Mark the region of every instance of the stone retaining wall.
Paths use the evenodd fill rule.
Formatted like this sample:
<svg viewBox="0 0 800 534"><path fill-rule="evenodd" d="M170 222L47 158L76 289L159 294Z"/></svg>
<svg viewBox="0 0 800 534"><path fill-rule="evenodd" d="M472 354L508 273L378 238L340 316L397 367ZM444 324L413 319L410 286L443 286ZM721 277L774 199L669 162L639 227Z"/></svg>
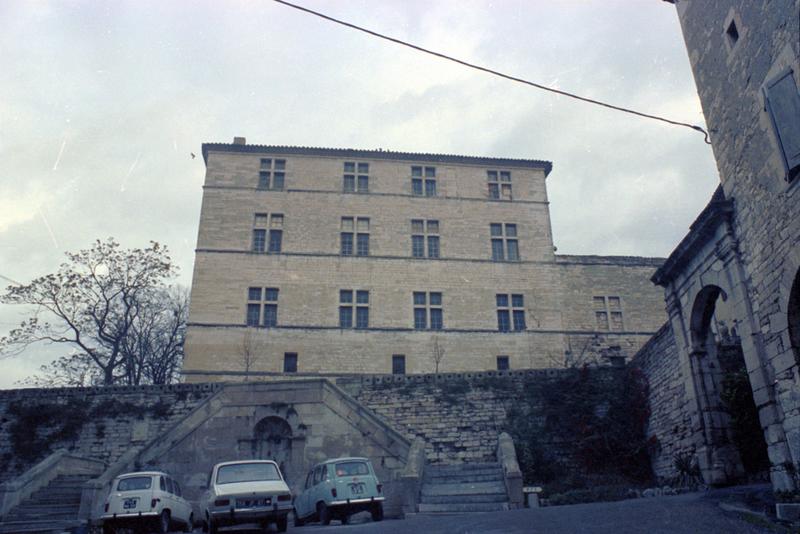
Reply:
<svg viewBox="0 0 800 534"><path fill-rule="evenodd" d="M78 454L112 463L133 446L143 445L166 430L219 389L219 384L181 385L162 386L121 386L102 388L67 388L0 390L0 481L12 479L57 449L62 448Z"/></svg>

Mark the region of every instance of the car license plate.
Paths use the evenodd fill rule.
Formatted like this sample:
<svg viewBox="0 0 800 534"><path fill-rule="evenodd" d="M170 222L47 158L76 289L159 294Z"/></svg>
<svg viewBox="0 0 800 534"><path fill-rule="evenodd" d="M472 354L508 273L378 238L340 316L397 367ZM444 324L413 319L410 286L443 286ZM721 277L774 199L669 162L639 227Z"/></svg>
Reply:
<svg viewBox="0 0 800 534"><path fill-rule="evenodd" d="M364 483L353 483L348 486L350 486L350 490L352 494L363 494L365 489L365 487Z"/></svg>
<svg viewBox="0 0 800 534"><path fill-rule="evenodd" d="M271 505L271 498L262 498L258 499L237 499L236 504L237 508L253 508L267 506Z"/></svg>
<svg viewBox="0 0 800 534"><path fill-rule="evenodd" d="M132 509L136 508L138 500L139 499L133 498L128 498L130 499L125 499L123 502L123 508L126 509Z"/></svg>

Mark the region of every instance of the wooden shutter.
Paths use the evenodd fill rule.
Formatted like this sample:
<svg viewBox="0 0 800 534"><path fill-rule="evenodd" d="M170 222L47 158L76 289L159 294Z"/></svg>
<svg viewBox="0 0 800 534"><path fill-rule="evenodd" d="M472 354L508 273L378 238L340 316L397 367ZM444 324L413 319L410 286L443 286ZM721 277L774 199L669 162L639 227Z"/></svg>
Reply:
<svg viewBox="0 0 800 534"><path fill-rule="evenodd" d="M764 90L767 106L788 172L800 167L800 94L791 68L765 84Z"/></svg>

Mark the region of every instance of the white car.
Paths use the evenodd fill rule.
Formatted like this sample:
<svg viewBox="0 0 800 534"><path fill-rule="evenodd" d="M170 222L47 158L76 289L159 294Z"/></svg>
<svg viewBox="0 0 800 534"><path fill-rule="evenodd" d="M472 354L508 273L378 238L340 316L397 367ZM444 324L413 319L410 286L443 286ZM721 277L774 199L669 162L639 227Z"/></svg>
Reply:
<svg viewBox="0 0 800 534"><path fill-rule="evenodd" d="M210 474L209 487L205 497L205 520L210 534L216 534L221 527L257 523L265 530L274 522L279 532L285 532L288 524L287 517L293 508L291 493L276 463L268 460L229 461L215 465Z"/></svg>
<svg viewBox="0 0 800 534"><path fill-rule="evenodd" d="M114 480L101 517L104 534L114 534L119 528L139 530L145 528L152 529L159 533L168 533L173 526L180 525L187 532L191 532L194 518L191 504L183 499L180 486L169 474L162 472L147 472L124 473Z"/></svg>

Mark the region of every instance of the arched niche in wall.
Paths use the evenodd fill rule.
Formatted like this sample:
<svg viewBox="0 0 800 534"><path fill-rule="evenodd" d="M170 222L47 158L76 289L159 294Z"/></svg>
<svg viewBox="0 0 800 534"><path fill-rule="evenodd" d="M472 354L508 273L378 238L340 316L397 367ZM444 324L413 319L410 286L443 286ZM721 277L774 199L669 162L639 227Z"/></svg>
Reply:
<svg viewBox="0 0 800 534"><path fill-rule="evenodd" d="M293 435L292 428L286 420L277 416L269 416L263 418L256 423L253 432L253 457L259 459L266 459L273 460L278 463L282 471L284 471L287 463L291 459L292 439Z"/></svg>

